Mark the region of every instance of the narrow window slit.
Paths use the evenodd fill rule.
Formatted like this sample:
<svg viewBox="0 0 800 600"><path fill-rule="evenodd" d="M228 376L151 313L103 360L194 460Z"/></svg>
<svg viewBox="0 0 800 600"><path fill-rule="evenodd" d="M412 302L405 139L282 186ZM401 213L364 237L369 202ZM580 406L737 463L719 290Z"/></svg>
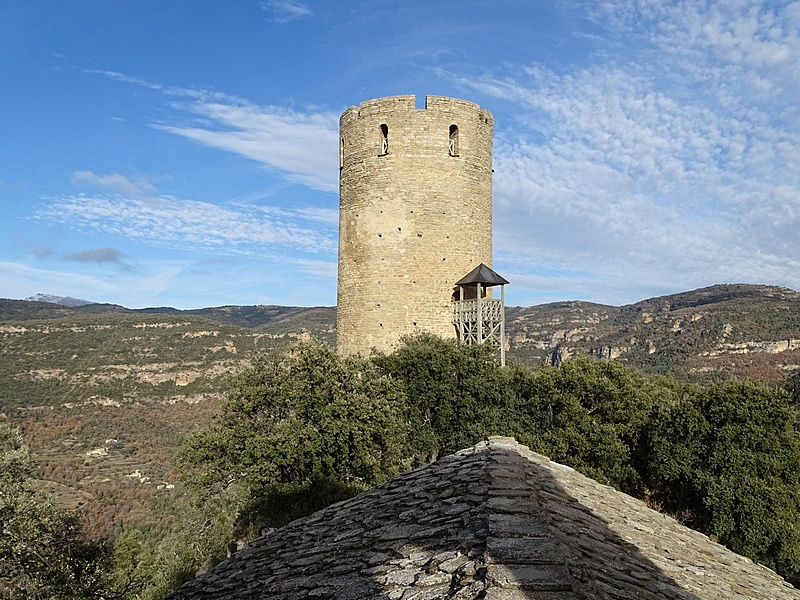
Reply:
<svg viewBox="0 0 800 600"><path fill-rule="evenodd" d="M384 124L380 124L380 155L384 155L388 154L389 150L389 146L388 135L389 131L388 129L388 125Z"/></svg>
<svg viewBox="0 0 800 600"><path fill-rule="evenodd" d="M455 157L459 156L459 133L458 126L454 124L449 127L449 155Z"/></svg>

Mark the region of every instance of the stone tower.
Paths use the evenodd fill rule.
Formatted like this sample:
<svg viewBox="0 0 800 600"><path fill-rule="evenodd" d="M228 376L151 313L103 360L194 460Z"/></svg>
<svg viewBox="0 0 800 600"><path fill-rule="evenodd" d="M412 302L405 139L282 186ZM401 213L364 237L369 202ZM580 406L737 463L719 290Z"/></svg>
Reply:
<svg viewBox="0 0 800 600"><path fill-rule="evenodd" d="M469 101L427 95L424 109L417 109L413 94L369 100L346 110L340 120L340 221L337 317L337 348L341 354L368 353L373 348L390 352L402 335L428 331L443 337L455 337L451 308L455 282L481 263L492 266L492 162L493 118L490 112Z"/></svg>

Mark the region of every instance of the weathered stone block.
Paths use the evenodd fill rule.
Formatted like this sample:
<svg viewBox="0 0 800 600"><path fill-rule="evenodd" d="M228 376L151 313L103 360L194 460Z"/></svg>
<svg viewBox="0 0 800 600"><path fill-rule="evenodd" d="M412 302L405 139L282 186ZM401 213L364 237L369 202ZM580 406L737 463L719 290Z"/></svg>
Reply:
<svg viewBox="0 0 800 600"><path fill-rule="evenodd" d="M490 564L487 568L487 581L504 588L516 588L546 591L566 591L571 589L571 578L569 570L565 565L542 564L538 565Z"/></svg>

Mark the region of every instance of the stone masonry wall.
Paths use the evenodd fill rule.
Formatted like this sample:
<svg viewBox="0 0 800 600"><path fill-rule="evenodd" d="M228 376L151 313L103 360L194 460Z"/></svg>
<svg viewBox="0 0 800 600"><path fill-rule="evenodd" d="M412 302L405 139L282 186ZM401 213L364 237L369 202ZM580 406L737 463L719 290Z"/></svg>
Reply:
<svg viewBox="0 0 800 600"><path fill-rule="evenodd" d="M337 318L337 347L341 354L368 353L372 347L389 352L402 335L425 331L445 337L455 337L450 310L454 283L481 262L491 266L492 248L492 165L493 119L491 113L468 101L427 95L425 109L417 109L414 95L378 98L347 109L340 119L340 222ZM455 152L451 152L451 126L458 129Z"/></svg>

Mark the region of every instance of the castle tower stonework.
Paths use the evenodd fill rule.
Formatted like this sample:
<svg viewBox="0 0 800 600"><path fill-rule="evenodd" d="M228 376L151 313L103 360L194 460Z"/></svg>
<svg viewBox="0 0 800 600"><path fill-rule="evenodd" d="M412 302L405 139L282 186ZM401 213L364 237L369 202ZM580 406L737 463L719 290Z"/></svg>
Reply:
<svg viewBox="0 0 800 600"><path fill-rule="evenodd" d="M455 338L451 307L455 282L481 263L492 265L492 162L493 118L490 112L469 101L427 95L425 109L417 109L414 95L372 99L345 111L340 120L340 202L339 267L337 313L337 348L341 354L367 353L373 348L390 352L402 335L427 331L443 337Z"/></svg>

